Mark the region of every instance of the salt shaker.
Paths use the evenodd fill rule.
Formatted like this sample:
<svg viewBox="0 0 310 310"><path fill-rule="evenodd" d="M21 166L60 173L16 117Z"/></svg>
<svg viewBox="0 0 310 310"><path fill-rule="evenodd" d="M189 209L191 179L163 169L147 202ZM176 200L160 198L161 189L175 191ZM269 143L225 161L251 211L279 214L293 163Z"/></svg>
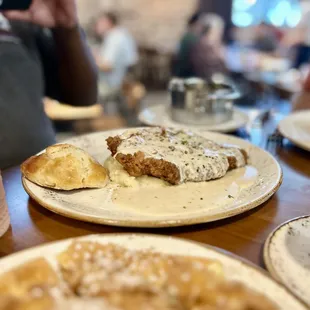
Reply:
<svg viewBox="0 0 310 310"><path fill-rule="evenodd" d="M0 173L0 237L2 237L8 229L10 225L10 221L7 204L5 194L4 188L1 175L1 170Z"/></svg>

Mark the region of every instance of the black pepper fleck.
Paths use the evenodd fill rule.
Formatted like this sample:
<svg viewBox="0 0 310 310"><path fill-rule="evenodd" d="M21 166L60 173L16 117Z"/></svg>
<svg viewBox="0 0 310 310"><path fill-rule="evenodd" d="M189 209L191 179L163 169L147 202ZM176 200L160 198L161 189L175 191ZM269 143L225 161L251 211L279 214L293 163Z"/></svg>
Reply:
<svg viewBox="0 0 310 310"><path fill-rule="evenodd" d="M234 197L232 195L228 195L228 198L233 199Z"/></svg>
<svg viewBox="0 0 310 310"><path fill-rule="evenodd" d="M288 233L290 236L294 236L295 235L294 230L291 226L290 228L289 226Z"/></svg>

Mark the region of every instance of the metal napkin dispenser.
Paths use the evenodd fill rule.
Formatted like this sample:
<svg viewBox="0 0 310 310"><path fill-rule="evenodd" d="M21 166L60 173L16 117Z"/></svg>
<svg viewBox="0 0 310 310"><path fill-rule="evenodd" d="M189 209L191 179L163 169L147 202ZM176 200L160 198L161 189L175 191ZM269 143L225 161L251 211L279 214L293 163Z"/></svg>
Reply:
<svg viewBox="0 0 310 310"><path fill-rule="evenodd" d="M221 84L212 83L208 84L203 80L198 78L191 78L187 79L173 78L169 84L169 89L171 97L170 112L171 117L175 122L191 125L217 125L231 120L233 116L233 111L234 101L240 97L240 94L229 85L221 83Z"/></svg>

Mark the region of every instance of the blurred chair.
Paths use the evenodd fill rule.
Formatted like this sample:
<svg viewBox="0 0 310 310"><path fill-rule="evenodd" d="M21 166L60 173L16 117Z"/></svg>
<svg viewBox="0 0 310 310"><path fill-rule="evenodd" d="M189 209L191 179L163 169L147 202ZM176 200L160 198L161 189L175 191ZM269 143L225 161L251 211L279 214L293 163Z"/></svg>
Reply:
<svg viewBox="0 0 310 310"><path fill-rule="evenodd" d="M126 75L122 84L121 88L110 92L108 95L99 98L99 102L105 107L105 110L108 115L118 116L122 118L126 121L128 126L136 125L137 117L137 112L139 111L140 103L146 93L146 90L143 84L138 81L136 73L138 69L137 66L133 66L128 69Z"/></svg>
<svg viewBox="0 0 310 310"><path fill-rule="evenodd" d="M123 85L123 89L124 97L126 98L126 102L129 109L133 110L134 112L138 112L140 107L141 100L143 99L146 94L146 90L143 84L137 81L125 81Z"/></svg>
<svg viewBox="0 0 310 310"><path fill-rule="evenodd" d="M136 67L135 72L135 78L140 81L149 89L166 89L170 78L172 73L171 67L172 61L174 55L172 53L164 52L159 51L153 48L144 47L140 47L139 52L139 61Z"/></svg>

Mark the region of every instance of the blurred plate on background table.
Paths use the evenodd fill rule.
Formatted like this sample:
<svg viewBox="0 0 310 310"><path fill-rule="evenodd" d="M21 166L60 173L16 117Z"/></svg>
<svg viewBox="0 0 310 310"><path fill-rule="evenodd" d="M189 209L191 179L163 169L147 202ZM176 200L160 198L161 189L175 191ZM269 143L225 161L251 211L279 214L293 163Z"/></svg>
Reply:
<svg viewBox="0 0 310 310"><path fill-rule="evenodd" d="M174 121L170 118L168 107L164 104L157 104L145 108L140 112L138 117L140 122L146 125L151 126L175 127L182 128L188 128L189 125L178 123ZM223 132L223 133L236 131L238 129L246 125L248 121L248 117L247 114L237 109L234 108L233 119L227 122L216 125L200 126L190 126L192 130Z"/></svg>
<svg viewBox="0 0 310 310"><path fill-rule="evenodd" d="M165 227L182 226L210 222L240 214L254 208L268 200L278 189L282 181L282 171L277 161L268 153L244 140L232 136L209 132L202 132L201 136L219 143L226 143L239 146L248 152L250 160L249 166L231 171L223 178L209 182L186 184L176 186L166 187L164 193L157 188L146 188L144 193L141 189L127 189L124 196L129 195L128 199L114 199L115 185L111 184L101 189L66 192L43 188L23 178L23 185L28 194L42 206L58 214L79 220L107 225L134 227ZM106 141L108 137L123 134L124 129L91 134L65 141L83 149L103 164L111 154L107 148ZM153 207L148 204L153 200ZM170 206L169 199L173 199ZM185 200L183 196L186 191Z"/></svg>
<svg viewBox="0 0 310 310"><path fill-rule="evenodd" d="M108 235L92 235L85 237L65 240L29 249L0 260L1 273L5 272L26 262L40 257L44 257L53 265L55 264L57 255L66 250L73 240L96 242L103 244L113 244L121 246L131 250L149 250L164 254L187 256L193 256L217 260L223 267L224 274L227 280L238 281L252 290L262 294L271 300L278 306L280 310L288 309L301 310L307 309L298 301L283 287L270 278L263 270L248 263L243 260L228 253L225 253L215 248L198 243L183 240L169 237L151 235L113 234Z"/></svg>
<svg viewBox="0 0 310 310"><path fill-rule="evenodd" d="M306 217L297 218L285 223L274 231L268 238L265 244L264 253L264 260L267 267L273 277L284 284L287 287L297 296L310 306L310 223L310 216L304 216Z"/></svg>
<svg viewBox="0 0 310 310"><path fill-rule="evenodd" d="M295 112L290 115L284 119L279 123L279 130L282 135L293 143L297 146L305 150L310 151L310 110L301 111Z"/></svg>

